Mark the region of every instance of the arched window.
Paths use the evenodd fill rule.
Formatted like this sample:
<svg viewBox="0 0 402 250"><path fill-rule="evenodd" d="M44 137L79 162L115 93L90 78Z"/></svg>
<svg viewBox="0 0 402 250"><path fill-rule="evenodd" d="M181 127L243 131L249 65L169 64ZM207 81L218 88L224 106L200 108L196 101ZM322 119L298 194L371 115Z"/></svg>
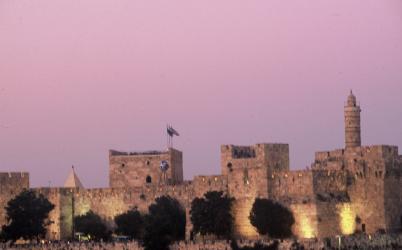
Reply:
<svg viewBox="0 0 402 250"><path fill-rule="evenodd" d="M152 183L152 178L149 176L147 176L146 179L146 183Z"/></svg>

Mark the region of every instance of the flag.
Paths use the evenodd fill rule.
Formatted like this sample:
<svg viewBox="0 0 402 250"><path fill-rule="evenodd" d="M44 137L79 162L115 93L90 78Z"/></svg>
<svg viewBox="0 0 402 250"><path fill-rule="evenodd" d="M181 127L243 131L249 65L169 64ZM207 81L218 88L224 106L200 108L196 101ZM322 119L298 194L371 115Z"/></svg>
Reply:
<svg viewBox="0 0 402 250"><path fill-rule="evenodd" d="M169 125L167 127L167 132L170 137L172 137L176 135L177 136L179 136L179 133Z"/></svg>

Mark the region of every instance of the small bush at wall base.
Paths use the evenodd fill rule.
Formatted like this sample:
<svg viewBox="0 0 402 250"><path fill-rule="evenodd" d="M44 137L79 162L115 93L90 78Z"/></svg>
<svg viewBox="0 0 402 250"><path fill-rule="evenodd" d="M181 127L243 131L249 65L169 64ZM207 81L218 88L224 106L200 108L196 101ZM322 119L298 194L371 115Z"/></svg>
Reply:
<svg viewBox="0 0 402 250"><path fill-rule="evenodd" d="M185 238L186 216L185 211L178 201L168 196L164 196L156 199L154 204L149 207L149 213L145 217L145 229L143 243L145 250L169 250L169 245L176 241L182 240Z"/></svg>
<svg viewBox="0 0 402 250"><path fill-rule="evenodd" d="M6 209L6 217L8 224L2 227L1 235L1 239L14 241L20 238L26 239L27 240L44 237L46 233L46 227L52 223L48 218L48 214L54 209L54 205L41 194L37 194L33 191L29 190L25 190L7 203Z"/></svg>
<svg viewBox="0 0 402 250"><path fill-rule="evenodd" d="M138 210L134 209L135 210L130 210L124 213L117 216L116 216L114 220L117 227L115 231L116 234L118 234L130 237L132 239L140 239L143 233L144 219L143 217Z"/></svg>
<svg viewBox="0 0 402 250"><path fill-rule="evenodd" d="M208 235L208 234L227 238L231 236L231 232L233 225L233 217L231 213L231 207L234 200L223 194L223 192L211 191L213 192L208 192L201 198L196 198L192 201L190 214L191 216L191 221L193 225L193 231L195 234L199 234L203 236Z"/></svg>
<svg viewBox="0 0 402 250"><path fill-rule="evenodd" d="M290 210L279 203L268 199L261 199L257 198L254 203L249 217L251 223L257 230L260 235L267 235L273 238L283 239L292 236L292 232L291 230L292 226L295 222L294 216Z"/></svg>
<svg viewBox="0 0 402 250"><path fill-rule="evenodd" d="M110 240L111 234L111 233L107 228L101 217L90 210L90 211L83 215L78 216L74 218L74 228L75 232L79 232L84 234L85 235L89 236L89 239L97 241L103 240L108 241L106 240Z"/></svg>

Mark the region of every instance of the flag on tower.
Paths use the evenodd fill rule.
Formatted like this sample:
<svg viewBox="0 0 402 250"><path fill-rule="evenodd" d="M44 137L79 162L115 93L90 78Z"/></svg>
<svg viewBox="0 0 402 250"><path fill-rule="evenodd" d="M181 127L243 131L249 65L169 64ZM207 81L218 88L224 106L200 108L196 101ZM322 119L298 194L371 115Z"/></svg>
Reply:
<svg viewBox="0 0 402 250"><path fill-rule="evenodd" d="M179 136L179 134L171 125L167 125L167 132L170 137L177 136Z"/></svg>

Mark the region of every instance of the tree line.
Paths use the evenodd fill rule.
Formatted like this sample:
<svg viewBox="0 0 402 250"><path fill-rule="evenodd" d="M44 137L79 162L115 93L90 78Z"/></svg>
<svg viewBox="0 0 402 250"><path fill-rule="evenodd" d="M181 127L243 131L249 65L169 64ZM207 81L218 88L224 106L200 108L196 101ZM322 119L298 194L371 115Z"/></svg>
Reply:
<svg viewBox="0 0 402 250"><path fill-rule="evenodd" d="M142 243L145 249L167 250L171 243L185 239L186 231L186 213L179 201L169 196L163 196L155 199L154 203L149 206L148 213L144 214L134 208L114 217L115 227L113 233L103 219L93 211L89 211L85 214L74 217L74 231L94 241L107 241L111 239L112 233L124 236ZM6 210L7 225L2 226L0 237L5 241L15 241L21 238L29 240L45 238L46 227L52 223L49 219L49 213L54 209L54 205L49 202L42 194L38 194L27 189L7 203ZM212 235L220 239L231 239L233 235L233 225L234 219L231 211L234 199L221 192L213 191L205 193L203 197L193 199L191 204L190 217L192 228L190 232L190 239ZM282 205L272 200L256 198L249 216L250 223L254 226L260 235L276 239L284 239L292 236L291 228L295 221L292 212Z"/></svg>

